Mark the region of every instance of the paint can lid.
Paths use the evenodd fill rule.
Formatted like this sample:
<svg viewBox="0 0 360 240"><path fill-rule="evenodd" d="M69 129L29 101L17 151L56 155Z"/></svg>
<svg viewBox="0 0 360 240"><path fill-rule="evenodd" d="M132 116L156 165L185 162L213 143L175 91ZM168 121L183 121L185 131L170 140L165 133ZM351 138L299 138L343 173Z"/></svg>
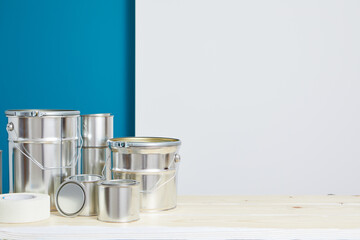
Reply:
<svg viewBox="0 0 360 240"><path fill-rule="evenodd" d="M180 140L175 138L161 137L123 137L121 138L115 138L108 140L108 143L110 147L122 148L133 147L138 147L143 148L150 147L165 147L178 146L182 145Z"/></svg>
<svg viewBox="0 0 360 240"><path fill-rule="evenodd" d="M80 111L74 110L65 110L45 109L19 109L17 110L9 110L5 111L5 113L7 117L11 116L28 117L34 117L53 116L67 116L80 115Z"/></svg>
<svg viewBox="0 0 360 240"><path fill-rule="evenodd" d="M84 185L82 183L75 181L67 181L62 183L56 193L55 199L55 203L56 207L60 214L66 217L74 217L80 214L83 209L84 209L86 201L86 194Z"/></svg>

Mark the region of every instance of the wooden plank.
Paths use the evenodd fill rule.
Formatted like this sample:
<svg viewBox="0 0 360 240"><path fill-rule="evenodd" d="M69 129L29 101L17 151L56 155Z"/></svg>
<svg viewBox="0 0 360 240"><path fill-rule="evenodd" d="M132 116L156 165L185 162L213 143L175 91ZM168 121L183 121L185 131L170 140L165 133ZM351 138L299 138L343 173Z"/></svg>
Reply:
<svg viewBox="0 0 360 240"><path fill-rule="evenodd" d="M53 213L49 219L44 221L27 224L0 224L0 228L6 227L55 226L65 225L68 226L91 226L124 227L128 226L137 227L145 227L149 226L158 227L220 227L243 228L259 228L302 229L306 228L327 229L360 229L360 196L336 196L333 195L329 196L180 196L177 209L156 213L142 213L139 221L121 224L115 223L107 223L99 221L94 217L86 217L66 218L61 216L57 213Z"/></svg>

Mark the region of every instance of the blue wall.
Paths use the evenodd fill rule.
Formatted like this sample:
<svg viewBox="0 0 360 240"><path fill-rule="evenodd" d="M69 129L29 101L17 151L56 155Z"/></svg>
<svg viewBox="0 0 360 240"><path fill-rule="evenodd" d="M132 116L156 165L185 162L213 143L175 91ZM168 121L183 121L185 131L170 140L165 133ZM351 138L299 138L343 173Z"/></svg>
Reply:
<svg viewBox="0 0 360 240"><path fill-rule="evenodd" d="M0 103L0 147L3 151L3 191L8 192L8 149L6 127L7 119L4 113L5 109L25 109L29 108L68 109L80 110L82 114L110 112L114 114L114 136L133 136L135 131L135 0L0 0L0 80L1 84Z"/></svg>

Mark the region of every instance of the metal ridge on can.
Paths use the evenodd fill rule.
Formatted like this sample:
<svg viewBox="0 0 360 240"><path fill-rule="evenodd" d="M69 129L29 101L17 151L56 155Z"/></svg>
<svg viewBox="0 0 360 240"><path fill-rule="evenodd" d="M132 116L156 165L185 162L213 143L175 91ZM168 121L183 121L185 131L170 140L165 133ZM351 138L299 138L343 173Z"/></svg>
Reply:
<svg viewBox="0 0 360 240"><path fill-rule="evenodd" d="M10 116L29 117L33 117L52 116L65 116L80 115L80 111L74 110L66 110L60 109L62 110L52 109L19 109L15 110L6 110L5 113L7 117Z"/></svg>
<svg viewBox="0 0 360 240"><path fill-rule="evenodd" d="M108 143L110 147L126 148L127 147L162 147L173 146L177 146L181 145L181 141L180 140L175 138L159 137L123 137L121 138L113 138L108 140Z"/></svg>
<svg viewBox="0 0 360 240"><path fill-rule="evenodd" d="M98 113L96 114L84 114L80 116L83 117L109 117L114 116L110 114L112 113Z"/></svg>
<svg viewBox="0 0 360 240"><path fill-rule="evenodd" d="M99 182L98 185L103 185L109 187L127 187L135 185L139 185L140 183L135 180L129 179L115 179L111 180L107 180Z"/></svg>

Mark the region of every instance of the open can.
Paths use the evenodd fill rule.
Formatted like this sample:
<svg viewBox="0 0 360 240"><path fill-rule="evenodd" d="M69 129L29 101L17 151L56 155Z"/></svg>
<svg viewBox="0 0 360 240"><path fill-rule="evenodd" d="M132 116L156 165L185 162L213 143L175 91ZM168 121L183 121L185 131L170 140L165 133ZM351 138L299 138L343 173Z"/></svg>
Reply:
<svg viewBox="0 0 360 240"><path fill-rule="evenodd" d="M77 174L76 169L77 162L80 158L81 139L80 118L80 112L73 110L26 109L24 110L7 110L5 113L8 119L7 127L9 147L9 191L16 193L28 192L33 193L41 193L50 195L51 211L56 210L55 205L55 195L56 191L63 181L69 176Z"/></svg>
<svg viewBox="0 0 360 240"><path fill-rule="evenodd" d="M98 193L97 184L99 181L103 180L102 176L93 174L82 174L68 177L65 181L59 188L56 194L56 207L60 214L67 217L82 216L90 216L97 215L98 211L98 206L97 197Z"/></svg>
<svg viewBox="0 0 360 240"><path fill-rule="evenodd" d="M98 220L108 222L130 222L135 221L139 219L140 205L140 201L139 182L129 179L123 179L119 180L109 180L103 181L98 183L98 202L99 206L98 213Z"/></svg>
<svg viewBox="0 0 360 240"><path fill-rule="evenodd" d="M172 209L176 207L177 199L177 174L180 160L180 156L178 153L181 142L179 139L158 137L126 137L122 138L116 138L108 140L111 151L111 172L113 179L132 179L140 182L141 211L153 212Z"/></svg>

